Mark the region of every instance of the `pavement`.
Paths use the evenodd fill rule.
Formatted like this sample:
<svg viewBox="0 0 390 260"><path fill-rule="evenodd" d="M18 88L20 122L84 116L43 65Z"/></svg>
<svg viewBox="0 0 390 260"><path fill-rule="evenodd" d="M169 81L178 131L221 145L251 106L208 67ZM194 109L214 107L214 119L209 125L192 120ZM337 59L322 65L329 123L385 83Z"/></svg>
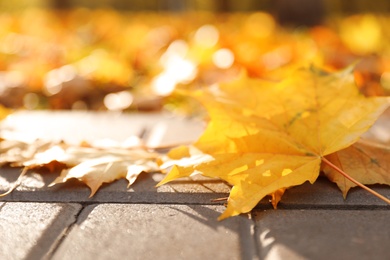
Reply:
<svg viewBox="0 0 390 260"><path fill-rule="evenodd" d="M121 180L103 186L94 197L89 198L89 189L78 181L47 187L59 174L30 172L21 185L10 195L0 198L0 259L211 259L385 259L390 259L390 206L359 188L353 188L345 201L336 185L321 177L314 185L307 183L287 190L277 211L272 209L266 198L249 214L216 221L225 208L222 202L213 202L213 199L227 197L230 187L222 181L199 177L178 180L158 188L154 187L164 176L159 173L142 174L132 186L127 187L127 181ZM82 141L95 142L104 139L114 143L124 142L134 135L141 137L150 146L167 145L192 142L201 134L205 124L200 121L172 115L167 113L124 114L103 112L49 112L45 111L27 112L20 111L13 114L0 124L1 134L5 138L63 140L69 143L78 143ZM2 167L0 171L0 192L6 191L17 178L21 169ZM390 198L390 187L374 184L373 189Z"/></svg>

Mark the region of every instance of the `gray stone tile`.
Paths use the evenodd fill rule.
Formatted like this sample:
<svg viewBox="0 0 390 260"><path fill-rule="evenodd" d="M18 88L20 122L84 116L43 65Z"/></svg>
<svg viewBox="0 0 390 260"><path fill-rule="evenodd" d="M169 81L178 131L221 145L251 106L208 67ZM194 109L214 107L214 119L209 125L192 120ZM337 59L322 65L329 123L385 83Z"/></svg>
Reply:
<svg viewBox="0 0 390 260"><path fill-rule="evenodd" d="M254 213L256 222L256 237L261 259L325 259L341 259L346 260L381 259L385 260L390 259L390 249L389 245L390 237L390 211L386 210L270 210L265 211L257 211Z"/></svg>
<svg viewBox="0 0 390 260"><path fill-rule="evenodd" d="M134 184L128 188L126 180L120 180L110 184L104 184L94 197L89 198L90 191L85 185L77 181L71 181L66 184L57 185L53 187L47 187L58 175L58 173L33 173L26 177L21 186L6 197L0 197L0 201L20 201L98 203L131 203L206 204L213 204L211 200L228 196L230 189L227 184L218 180L206 178L199 176L175 181L157 188L154 186L165 176L159 173L142 174ZM314 185L307 183L287 190L278 206L281 209L305 209L309 208L326 209L390 209L389 205L362 189L356 188L351 190L345 201L341 192L336 185L324 178L319 178ZM0 168L0 192L5 192L17 178L21 169L14 169ZM382 185L373 185L372 188L385 196L390 197L390 187ZM267 197L258 204L258 208L267 209L271 207Z"/></svg>
<svg viewBox="0 0 390 260"><path fill-rule="evenodd" d="M204 128L204 124L198 120L190 120L185 118L174 116L168 113L127 113L103 112L53 111L20 111L11 115L0 123L1 137L12 139L31 141L38 139L53 141L58 141L63 140L71 144L77 144L83 141L94 142L104 139L108 139L121 144L125 142L129 137L146 135L145 138L148 143L153 146L187 143L194 140L200 135Z"/></svg>
<svg viewBox="0 0 390 260"><path fill-rule="evenodd" d="M59 112L35 111L33 112L19 112L12 115L0 125L3 134L16 137L26 135L34 138L61 139L74 143L84 140L91 141L106 138L122 143L131 135L142 135L147 143L152 146L184 143L194 140L201 132L204 126L201 122L173 116L166 113L149 113L121 114L105 112ZM25 178L22 185L10 195L4 198L0 198L0 201L22 201L79 202L94 203L98 202L143 203L176 203L209 204L212 199L226 197L230 188L223 182L207 179L196 179L196 182L188 179L179 180L155 189L155 185L164 176L160 174L142 175L133 186L128 189L126 180L121 180L104 186L93 198L89 199L89 189L84 185L75 181L50 188L45 187L52 182L58 174L39 174L33 173ZM313 185L308 183L289 189L283 197L279 207L299 209L308 208L390 208L387 204L359 188L352 189L345 201L335 185L321 178ZM8 169L0 168L0 192L6 191L17 178L21 169ZM373 189L390 198L390 187L375 185ZM271 208L267 198L258 204L260 208Z"/></svg>
<svg viewBox="0 0 390 260"><path fill-rule="evenodd" d="M341 192L336 185L324 177L320 177L313 185L307 182L302 185L288 189L284 195L278 207L286 209L324 208L331 209L349 209L364 208L371 209L375 208L390 209L390 205L374 196L361 188L357 187L350 190L346 199L344 199ZM372 189L389 198L390 198L390 187L385 185L369 185Z"/></svg>
<svg viewBox="0 0 390 260"><path fill-rule="evenodd" d="M145 138L147 146L151 147L173 145L189 144L198 139L203 132L205 128L206 124L202 121L183 117L174 116L171 114L159 114L161 115L154 120L152 118L146 128Z"/></svg>
<svg viewBox="0 0 390 260"><path fill-rule="evenodd" d="M212 204L211 199L226 197L230 189L228 185L221 181L200 176L176 181L166 185L156 188L156 184L165 176L159 173L141 174L136 182L131 186L127 187L128 182L125 180L116 181L110 184L106 184L91 198L89 198L90 191L87 186L75 180L65 184L57 185L53 187L47 187L58 175L58 173L45 173L39 174L34 172L26 176L19 187L10 194L4 197L0 197L0 201L21 201L54 202L67 202L104 203L108 202L119 203L165 203ZM0 168L0 193L7 191L20 174L20 169Z"/></svg>
<svg viewBox="0 0 390 260"><path fill-rule="evenodd" d="M131 135L139 135L142 130L143 125L141 116L135 116L128 120L120 114L114 113L91 113L87 112L47 111L21 111L13 114L8 117L1 123L2 135L6 138L28 140L32 141L36 139L41 139L53 141L58 141L63 140L69 143L76 144L82 141L87 141L91 142L103 138L112 138L118 141L123 141Z"/></svg>
<svg viewBox="0 0 390 260"><path fill-rule="evenodd" d="M148 113L122 114L106 112L72 112L58 111L54 112L42 111L26 111L15 113L3 121L0 127L3 136L11 138L26 138L32 140L43 138L47 140L65 140L71 143L78 143L82 141L94 141L107 138L123 144L130 135L142 136L149 146L162 146L174 144L187 143L196 139L203 129L203 123L196 120L191 120L166 113ZM211 199L226 197L229 188L224 182L206 179L200 180L195 183L183 180L155 189L155 185L162 179L163 175L159 174L152 174L147 177L143 176L129 190L125 179L105 186L92 199L88 199L90 191L85 185L74 181L69 184L59 185L51 188L47 187L59 173L53 174L46 173L42 174L30 173L16 190L5 198L0 199L4 201L39 201L56 202L60 201L71 202L115 202L154 203L209 203ZM8 190L20 174L21 169L0 168L0 193ZM193 192L200 196L192 196Z"/></svg>
<svg viewBox="0 0 390 260"><path fill-rule="evenodd" d="M52 259L183 259L254 259L254 244L251 239L251 221L244 217L232 218L218 223L216 219L223 210L222 206L176 205L147 205L143 204L133 205L109 204L93 205L86 208L81 214L77 223L55 253Z"/></svg>
<svg viewBox="0 0 390 260"><path fill-rule="evenodd" d="M0 259L42 259L56 244L69 226L76 221L76 216L82 206L75 204L56 204L34 203L8 203L0 203Z"/></svg>

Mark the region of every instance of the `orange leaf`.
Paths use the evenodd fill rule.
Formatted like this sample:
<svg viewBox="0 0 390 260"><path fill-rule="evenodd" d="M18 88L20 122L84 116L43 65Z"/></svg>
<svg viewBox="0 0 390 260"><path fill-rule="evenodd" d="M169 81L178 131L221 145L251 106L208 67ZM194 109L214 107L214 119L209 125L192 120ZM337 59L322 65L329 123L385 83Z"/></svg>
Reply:
<svg viewBox="0 0 390 260"><path fill-rule="evenodd" d="M360 140L360 141L347 148L327 156L327 159L349 174L353 178L363 184L385 184L390 185L390 160L389 162L390 154L390 147L377 143ZM347 179L325 164L323 164L322 169L328 178L332 181L336 183L343 193L345 198L350 188L357 186L357 185Z"/></svg>

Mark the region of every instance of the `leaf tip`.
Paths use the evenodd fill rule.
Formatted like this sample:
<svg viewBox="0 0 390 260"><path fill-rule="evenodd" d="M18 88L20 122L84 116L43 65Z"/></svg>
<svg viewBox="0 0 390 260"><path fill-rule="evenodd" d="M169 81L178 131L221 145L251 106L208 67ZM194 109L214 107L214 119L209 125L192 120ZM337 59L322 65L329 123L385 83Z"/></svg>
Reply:
<svg viewBox="0 0 390 260"><path fill-rule="evenodd" d="M281 188L277 190L271 194L271 203L274 209L277 209L277 206L281 199L281 198L286 190L286 188Z"/></svg>
<svg viewBox="0 0 390 260"><path fill-rule="evenodd" d="M236 216L242 213L243 212L240 212L234 209L235 208L228 203L226 210L218 217L218 221L221 221L230 217L235 216Z"/></svg>
<svg viewBox="0 0 390 260"><path fill-rule="evenodd" d="M164 179L159 182L155 187L159 187L171 181L180 177L180 172L178 168L178 166L174 165L170 171L164 178Z"/></svg>
<svg viewBox="0 0 390 260"><path fill-rule="evenodd" d="M94 188L90 187L91 191L91 192L88 198L90 199L91 198L95 195L98 189L99 188Z"/></svg>
<svg viewBox="0 0 390 260"><path fill-rule="evenodd" d="M342 190L342 194L345 201L347 198L347 194L348 196L349 187L348 189L344 189Z"/></svg>

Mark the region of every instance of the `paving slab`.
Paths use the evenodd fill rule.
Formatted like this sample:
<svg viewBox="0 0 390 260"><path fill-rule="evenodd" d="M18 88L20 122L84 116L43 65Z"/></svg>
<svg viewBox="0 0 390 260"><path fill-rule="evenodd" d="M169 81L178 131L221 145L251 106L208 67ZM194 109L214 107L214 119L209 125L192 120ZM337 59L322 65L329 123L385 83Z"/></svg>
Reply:
<svg viewBox="0 0 390 260"><path fill-rule="evenodd" d="M127 187L127 180L116 181L110 184L105 184L93 197L89 198L90 191L88 187L80 182L75 180L65 184L57 185L53 187L47 187L60 173L40 173L32 172L25 178L20 186L10 194L4 197L0 197L0 201L53 202L70 202L87 204L100 203L135 203L190 204L217 204L211 200L228 197L230 189L228 184L219 180L196 176L175 181L157 188L154 186L165 176L159 173L142 174L132 186ZM390 209L389 205L360 188L353 188L345 201L337 186L321 176L314 184L307 183L287 190L278 206L281 209L378 209ZM20 169L0 168L0 193L7 191L20 173ZM383 185L372 185L371 188L385 196L390 197L390 187ZM272 208L268 198L264 198L256 208L265 209ZM222 200L219 204L225 203Z"/></svg>
<svg viewBox="0 0 390 260"><path fill-rule="evenodd" d="M84 141L91 143L95 143L100 141L111 141L110 143L121 145L127 142L131 137L135 136L142 137L147 144L151 146L160 146L175 145L183 143L189 143L197 139L205 128L205 124L200 120L190 119L167 113L158 112L150 113L127 113L105 112L65 111L20 111L12 114L5 119L0 123L0 136L7 139L26 141L31 142L37 139L52 141L64 141L70 144L78 144Z"/></svg>
<svg viewBox="0 0 390 260"><path fill-rule="evenodd" d="M130 137L135 135L142 137L145 142L152 146L176 144L195 140L202 132L204 125L199 120L182 118L168 113L144 113L124 114L108 112L22 111L13 114L5 119L0 125L1 135L5 137L14 138L28 137L33 139L42 138L49 140L63 139L71 143L77 143L84 140L94 142L105 138L118 143L123 143ZM228 196L229 186L223 182L211 179L182 179L155 189L155 185L164 177L157 173L142 176L128 189L126 180L121 180L104 186L93 198L89 198L89 189L84 185L76 181L48 188L47 186L57 177L59 173L46 174L39 174L32 172L25 179L20 187L7 197L0 199L0 201L31 201L74 202L96 203L100 202L127 203L150 203L209 204L210 200ZM350 191L347 200L344 200L337 186L321 178L313 185L307 183L287 190L279 207L286 208L371 208L375 207L390 208L387 204L359 188L355 188ZM0 168L0 192L5 192L17 178L22 169L8 169ZM372 188L385 196L390 197L390 187L376 185ZM267 197L257 205L261 208L270 208L269 202Z"/></svg>
<svg viewBox="0 0 390 260"><path fill-rule="evenodd" d="M381 259L385 260L390 259L390 249L389 245L390 237L390 211L386 210L275 210L268 210L264 211L256 211L253 213L256 224L256 228L255 237L257 241L259 253L261 259L271 260L286 259L292 260L299 259L325 259L362 260Z"/></svg>
<svg viewBox="0 0 390 260"><path fill-rule="evenodd" d="M216 219L225 208L221 206L177 205L145 205L102 204L87 206L80 215L76 224L61 245L55 252L52 259L140 259L144 260L153 259L255 259L254 242L251 235L252 221L244 217L233 218L218 223Z"/></svg>
<svg viewBox="0 0 390 260"><path fill-rule="evenodd" d="M82 206L77 204L19 203L8 203L0 203L0 259L42 259L53 249L60 240L70 225L76 221L76 217Z"/></svg>
<svg viewBox="0 0 390 260"><path fill-rule="evenodd" d="M340 190L337 185L331 182L326 177L319 177L313 185L307 182L302 185L290 188L285 193L282 198L282 200L279 204L278 207L282 209L298 209L315 208L319 209L323 208L330 209L361 209L365 208L370 209L379 208L386 209L390 209L390 205L374 196L361 188L357 187L351 189L348 194L346 199L344 199ZM390 198L390 187L385 185L369 185L370 188L387 197Z"/></svg>
<svg viewBox="0 0 390 260"><path fill-rule="evenodd" d="M222 181L199 176L176 181L166 185L156 188L156 184L165 176L160 173L147 173L141 174L138 179L132 186L128 187L128 182L125 180L121 180L105 185L91 198L89 198L90 192L89 188L84 184L76 180L69 181L69 183L57 185L53 187L47 187L60 173L39 173L33 172L24 178L20 186L10 194L4 197L0 197L0 201L53 202L98 203L156 203L201 204L213 204L210 200L227 197L230 189L229 185ZM6 192L16 180L22 169L0 168L0 193Z"/></svg>
<svg viewBox="0 0 390 260"><path fill-rule="evenodd" d="M92 143L104 140L110 140L119 145L125 143L127 139L135 135L140 137L148 145L153 147L184 143L188 143L196 139L204 129L204 124L199 120L185 118L166 113L128 113L124 114L108 112L20 111L9 116L0 124L1 136L5 138L29 141L40 139L51 141L64 140L69 143L76 144L82 141L87 141ZM129 189L127 187L127 182L122 180L106 186L91 199L88 198L90 191L86 186L76 181L51 187L47 187L60 173L47 173L39 174L31 171L15 191L1 200L12 201L47 201L84 202L88 203L101 202L166 203L203 203L215 198L226 197L230 187L223 182L204 178L195 183L188 180L183 180L156 189L155 186L164 176L157 173L144 177ZM22 169L0 168L0 193L8 190L16 180ZM200 196L192 196L193 192Z"/></svg>

